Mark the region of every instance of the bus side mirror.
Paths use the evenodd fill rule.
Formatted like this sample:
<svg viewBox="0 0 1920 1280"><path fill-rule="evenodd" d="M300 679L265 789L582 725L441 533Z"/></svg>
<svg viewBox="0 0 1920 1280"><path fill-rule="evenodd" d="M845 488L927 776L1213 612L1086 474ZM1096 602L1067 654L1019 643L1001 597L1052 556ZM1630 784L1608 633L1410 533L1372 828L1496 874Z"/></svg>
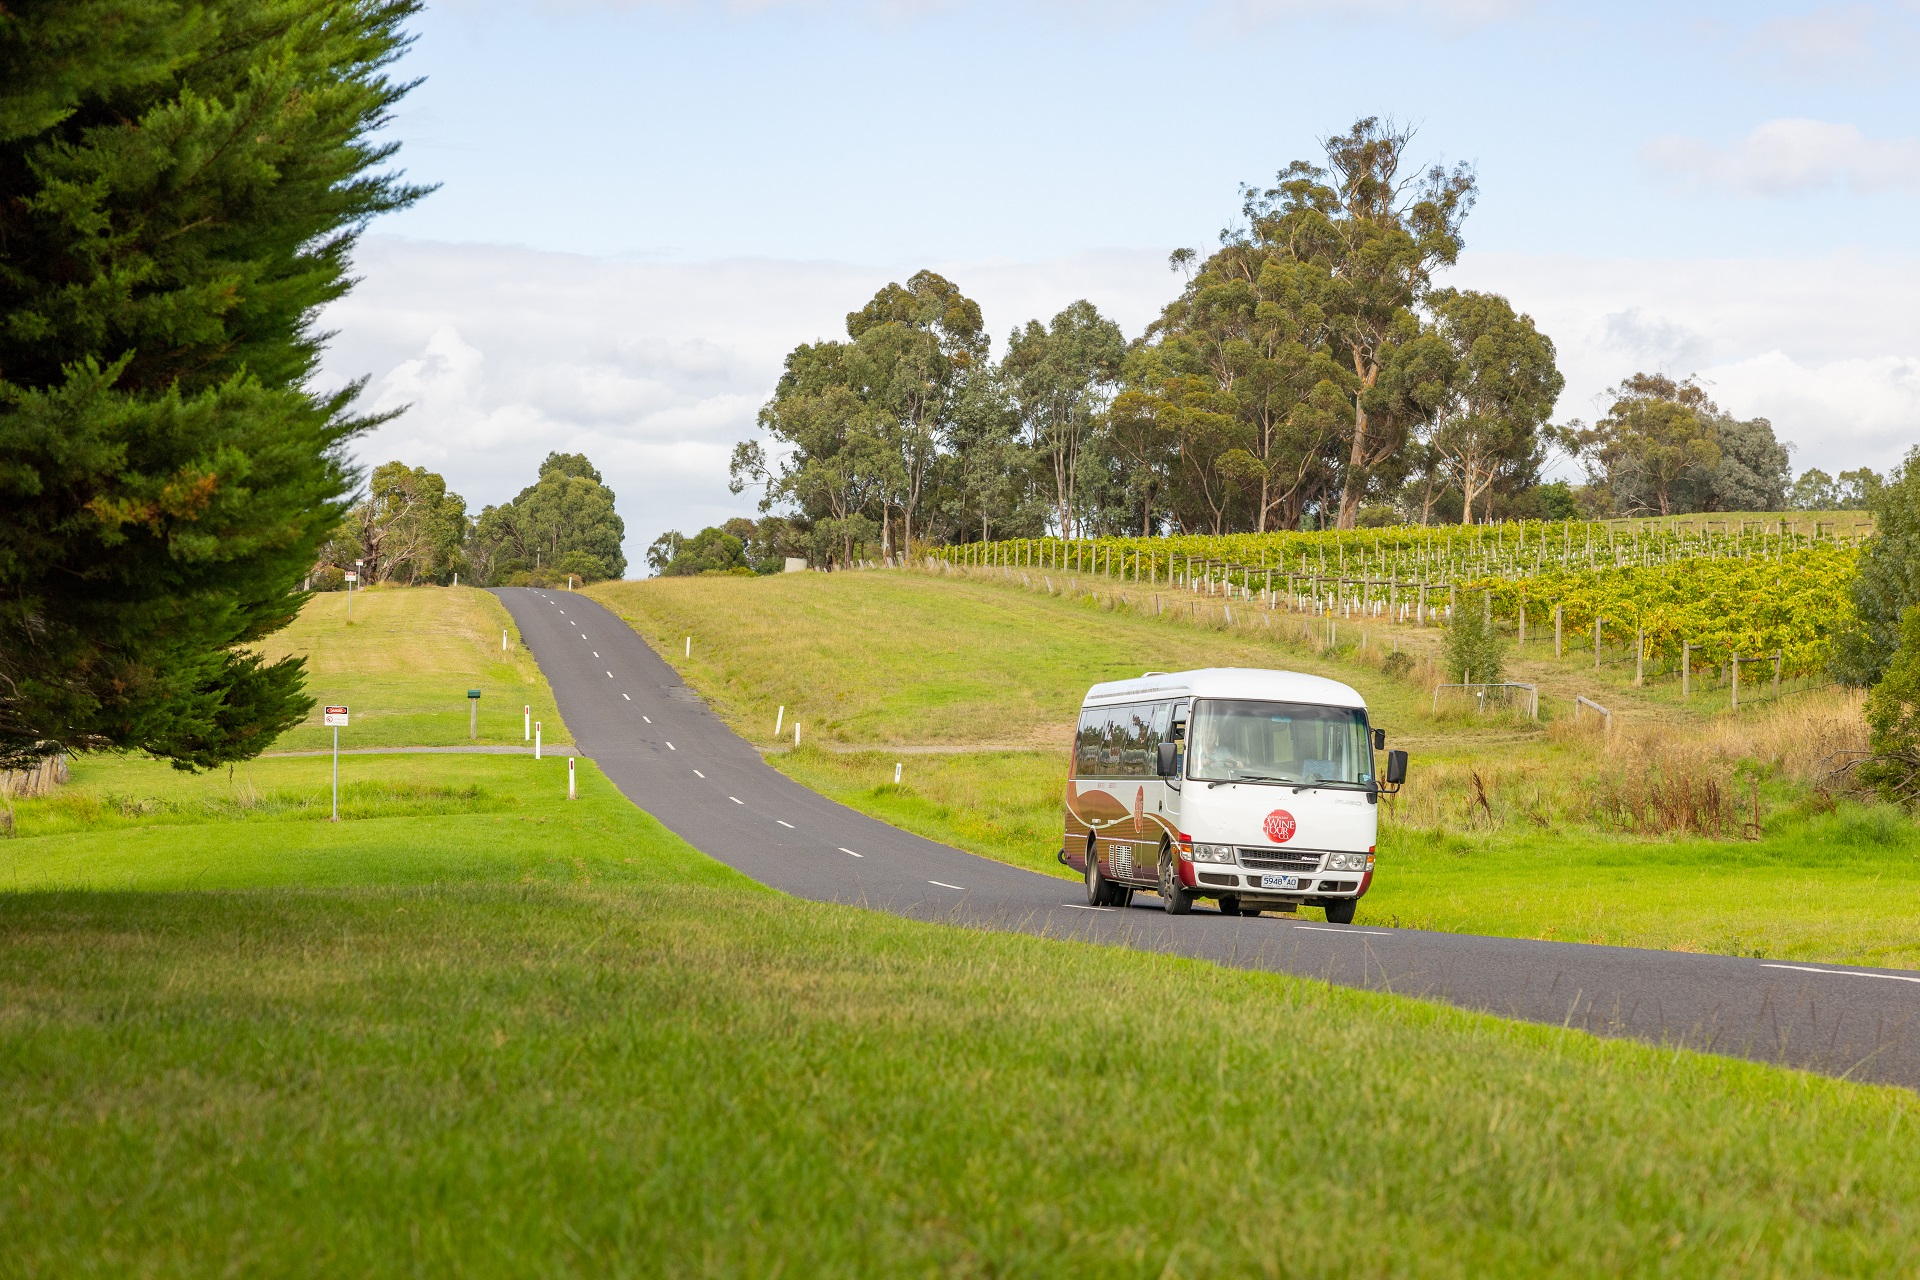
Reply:
<svg viewBox="0 0 1920 1280"><path fill-rule="evenodd" d="M1394 750L1387 754L1386 781L1389 785L1397 787L1404 783L1407 774L1408 756L1406 750Z"/></svg>
<svg viewBox="0 0 1920 1280"><path fill-rule="evenodd" d="M1377 728L1373 730L1373 749L1377 751L1386 749L1386 735L1383 729Z"/></svg>
<svg viewBox="0 0 1920 1280"><path fill-rule="evenodd" d="M1178 745L1170 741L1164 741L1158 744L1157 753L1157 776L1165 778L1176 776L1178 771Z"/></svg>

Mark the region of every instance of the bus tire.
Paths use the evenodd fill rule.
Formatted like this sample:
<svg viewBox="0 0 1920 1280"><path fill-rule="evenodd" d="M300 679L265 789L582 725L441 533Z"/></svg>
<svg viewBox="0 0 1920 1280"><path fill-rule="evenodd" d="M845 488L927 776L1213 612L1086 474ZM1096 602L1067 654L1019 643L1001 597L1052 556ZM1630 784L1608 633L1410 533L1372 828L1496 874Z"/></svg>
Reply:
<svg viewBox="0 0 1920 1280"><path fill-rule="evenodd" d="M1090 835L1087 846L1085 878L1086 894L1086 902L1089 907L1104 907L1109 905L1110 893L1108 883L1100 872L1097 851L1094 838Z"/></svg>
<svg viewBox="0 0 1920 1280"><path fill-rule="evenodd" d="M1324 903L1326 919L1329 923L1345 925L1351 924L1355 918L1357 903L1356 899L1329 899Z"/></svg>
<svg viewBox="0 0 1920 1280"><path fill-rule="evenodd" d="M1194 894L1179 882L1173 853L1169 844L1162 844L1159 863L1159 891L1166 911L1170 914L1188 914L1193 910Z"/></svg>

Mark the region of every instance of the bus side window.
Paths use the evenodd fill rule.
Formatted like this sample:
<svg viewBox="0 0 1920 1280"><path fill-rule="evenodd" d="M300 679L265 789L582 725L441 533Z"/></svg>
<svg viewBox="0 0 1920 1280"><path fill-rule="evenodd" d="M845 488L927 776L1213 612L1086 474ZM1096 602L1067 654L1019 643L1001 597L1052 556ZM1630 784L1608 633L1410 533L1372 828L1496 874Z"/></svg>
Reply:
<svg viewBox="0 0 1920 1280"><path fill-rule="evenodd" d="M1082 778L1099 776L1101 769L1099 758L1102 734L1105 726L1105 711L1090 709L1082 712L1076 737L1075 776Z"/></svg>
<svg viewBox="0 0 1920 1280"><path fill-rule="evenodd" d="M1125 708L1123 714L1125 736L1120 769L1128 777L1148 776L1153 772L1150 762L1152 751L1152 721L1154 709L1151 705L1138 705Z"/></svg>

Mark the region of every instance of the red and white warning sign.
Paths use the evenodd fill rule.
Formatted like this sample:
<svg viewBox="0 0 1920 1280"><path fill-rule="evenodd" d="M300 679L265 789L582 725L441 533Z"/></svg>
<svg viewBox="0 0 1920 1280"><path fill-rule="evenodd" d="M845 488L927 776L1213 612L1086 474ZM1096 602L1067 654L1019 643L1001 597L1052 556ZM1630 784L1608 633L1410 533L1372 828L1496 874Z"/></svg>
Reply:
<svg viewBox="0 0 1920 1280"><path fill-rule="evenodd" d="M349 723L349 710L347 706L325 706L323 712L323 727L347 727Z"/></svg>

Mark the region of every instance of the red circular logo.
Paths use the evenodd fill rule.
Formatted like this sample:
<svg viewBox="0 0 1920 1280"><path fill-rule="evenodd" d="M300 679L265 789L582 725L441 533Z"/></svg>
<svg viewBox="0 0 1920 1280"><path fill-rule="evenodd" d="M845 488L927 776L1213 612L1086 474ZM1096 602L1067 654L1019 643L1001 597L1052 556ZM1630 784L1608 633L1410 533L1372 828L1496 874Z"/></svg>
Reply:
<svg viewBox="0 0 1920 1280"><path fill-rule="evenodd" d="M1264 821L1264 831L1268 838L1277 843L1284 843L1293 837L1297 829L1295 820L1291 814L1284 810L1276 809L1268 814Z"/></svg>

